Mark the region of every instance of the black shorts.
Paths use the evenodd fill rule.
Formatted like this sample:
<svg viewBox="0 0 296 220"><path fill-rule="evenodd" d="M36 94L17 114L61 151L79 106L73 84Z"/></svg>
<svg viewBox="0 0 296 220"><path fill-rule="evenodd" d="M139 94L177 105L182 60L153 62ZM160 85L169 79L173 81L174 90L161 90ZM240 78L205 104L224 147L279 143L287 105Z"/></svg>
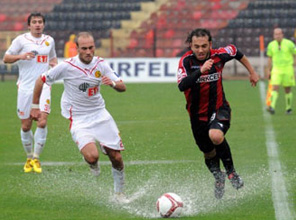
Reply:
<svg viewBox="0 0 296 220"><path fill-rule="evenodd" d="M224 134L225 135L230 127L230 124L231 112L230 108L220 108L217 112L213 113L212 116L209 121L202 121L191 118L191 127L195 141L201 151L205 153L211 152L215 147L215 146L212 142L209 137L209 130L212 129L217 129L221 130Z"/></svg>

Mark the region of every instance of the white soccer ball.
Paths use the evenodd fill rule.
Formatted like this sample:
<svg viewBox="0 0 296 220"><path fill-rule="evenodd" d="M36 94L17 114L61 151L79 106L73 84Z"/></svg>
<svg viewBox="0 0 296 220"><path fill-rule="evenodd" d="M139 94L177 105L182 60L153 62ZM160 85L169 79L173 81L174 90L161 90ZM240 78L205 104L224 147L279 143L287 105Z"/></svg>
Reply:
<svg viewBox="0 0 296 220"><path fill-rule="evenodd" d="M180 215L182 212L183 206L183 202L181 198L177 194L173 193L166 193L159 197L156 204L157 210L161 217L165 218L176 217L180 216Z"/></svg>

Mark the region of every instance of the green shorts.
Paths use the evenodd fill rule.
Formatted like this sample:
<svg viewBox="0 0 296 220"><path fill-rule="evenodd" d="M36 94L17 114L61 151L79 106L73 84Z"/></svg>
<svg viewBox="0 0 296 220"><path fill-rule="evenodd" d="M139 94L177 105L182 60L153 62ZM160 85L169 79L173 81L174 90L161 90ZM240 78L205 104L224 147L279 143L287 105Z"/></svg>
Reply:
<svg viewBox="0 0 296 220"><path fill-rule="evenodd" d="M292 66L287 66L289 67L281 68L273 68L271 74L271 85L281 85L284 87L288 87L295 86L295 80L294 71L294 67Z"/></svg>

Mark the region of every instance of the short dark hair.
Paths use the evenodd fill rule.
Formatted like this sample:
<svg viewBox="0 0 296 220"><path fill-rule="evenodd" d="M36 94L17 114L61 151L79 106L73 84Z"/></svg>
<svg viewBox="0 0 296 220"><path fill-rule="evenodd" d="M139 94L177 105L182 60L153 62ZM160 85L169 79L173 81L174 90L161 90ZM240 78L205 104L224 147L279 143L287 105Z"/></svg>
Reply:
<svg viewBox="0 0 296 220"><path fill-rule="evenodd" d="M212 41L212 37L210 31L207 29L198 28L194 30L189 33L186 40L186 43L192 43L192 40L193 36L200 37L208 36L208 37L210 43Z"/></svg>
<svg viewBox="0 0 296 220"><path fill-rule="evenodd" d="M34 12L30 14L27 20L28 25L30 25L32 18L33 17L41 17L43 21L44 25L45 23L45 16L39 12Z"/></svg>

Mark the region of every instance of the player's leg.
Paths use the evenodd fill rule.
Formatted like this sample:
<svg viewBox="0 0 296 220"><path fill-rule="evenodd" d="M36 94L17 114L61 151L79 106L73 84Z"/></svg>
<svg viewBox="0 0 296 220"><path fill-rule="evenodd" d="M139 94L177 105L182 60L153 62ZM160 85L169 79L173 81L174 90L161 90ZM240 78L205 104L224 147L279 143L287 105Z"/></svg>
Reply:
<svg viewBox="0 0 296 220"><path fill-rule="evenodd" d="M268 82L267 91L266 98L266 102L267 110L269 108L271 104L271 100L272 86L269 78Z"/></svg>
<svg viewBox="0 0 296 220"><path fill-rule="evenodd" d="M97 147L95 143L88 143L80 151L83 156L85 161L89 164L91 172L94 176L99 176L100 174L100 167L98 161L99 157L99 153L97 149Z"/></svg>
<svg viewBox="0 0 296 220"><path fill-rule="evenodd" d="M284 88L285 92L286 112L286 114L291 114L292 112L292 99L293 101L292 87L295 86L295 82L294 67L292 66L286 68L286 72L287 73L283 74L283 80L282 84Z"/></svg>
<svg viewBox="0 0 296 220"><path fill-rule="evenodd" d="M216 150L219 157L221 159L226 171L228 178L232 184L233 187L237 189L243 187L244 183L241 177L237 174L235 170L233 161L230 148L226 139L224 138L223 142L220 144L216 146Z"/></svg>
<svg viewBox="0 0 296 220"><path fill-rule="evenodd" d="M191 120L191 126L194 138L196 143L201 151L204 153L205 163L208 169L213 175L215 179L214 188L214 194L217 199L221 199L223 197L225 190L224 192L225 182L225 173L221 171L220 166L220 160L217 154L215 147L209 138L208 133L208 126L207 122L203 122L192 119Z"/></svg>
<svg viewBox="0 0 296 220"><path fill-rule="evenodd" d="M112 166L111 170L114 181L114 192L117 193L123 193L124 191L125 176L124 173L124 165L121 153L119 152L121 151L111 149L107 147L104 147L105 150L111 162Z"/></svg>
<svg viewBox="0 0 296 220"><path fill-rule="evenodd" d="M39 102L40 110L41 112L40 117L37 122L37 127L34 136L34 151L32 164L35 172L40 173L42 172L41 164L39 159L42 152L44 148L46 141L48 131L47 128L47 122L48 116L50 112L50 101L51 97L50 96L50 92L51 88L45 84L43 87L42 92L40 98L40 104Z"/></svg>
<svg viewBox="0 0 296 220"><path fill-rule="evenodd" d="M24 172L31 172L33 168L31 164L31 162L33 158L33 134L31 128L32 124L32 120L30 119L21 119L21 138L22 144L26 153L27 157L26 164L25 162L24 168Z"/></svg>
<svg viewBox="0 0 296 220"><path fill-rule="evenodd" d="M272 114L276 113L275 112L275 109L279 94L279 85L273 85L272 89L271 98L271 104L269 109L267 110Z"/></svg>
<svg viewBox="0 0 296 220"><path fill-rule="evenodd" d="M126 197L124 193L125 178L124 165L122 157L121 152L124 148L116 123L112 117L106 109L102 109L100 112L100 116L105 119L103 123L99 122L96 131L96 136L95 136L100 143L102 151L108 156L112 164L111 170L114 181L114 186L115 198L118 202L123 203L127 203L130 201Z"/></svg>
<svg viewBox="0 0 296 220"><path fill-rule="evenodd" d="M291 114L292 112L292 106L293 94L291 90L291 87L285 87L285 94L286 110L286 114Z"/></svg>
<svg viewBox="0 0 296 220"><path fill-rule="evenodd" d="M124 193L125 179L124 165L121 153L119 150L115 150L107 147L104 147L105 151L109 158L112 164L112 166L111 170L114 181L114 186L115 198L117 202L124 203L129 203L130 201L125 195Z"/></svg>
<svg viewBox="0 0 296 220"><path fill-rule="evenodd" d="M220 162L218 156L217 156L215 148L208 135L208 123L206 122L196 120L192 118L191 119L191 127L194 138L196 143L200 150L204 153L205 163L210 172L214 174L221 171L220 168Z"/></svg>
<svg viewBox="0 0 296 220"><path fill-rule="evenodd" d="M275 109L277 101L279 94L279 87L282 83L282 75L280 70L273 69L271 75L271 77L270 82L272 86L271 99L271 103L269 107L268 106L267 111L271 113L271 114L275 114Z"/></svg>
<svg viewBox="0 0 296 220"><path fill-rule="evenodd" d="M30 93L25 92L27 91L18 90L17 103L17 114L21 121L21 133L20 131L22 145L26 153L27 158L26 162L24 166L24 172L31 172L32 170L31 162L33 157L33 134L31 130L32 125L32 121L30 118L30 112L32 100L32 94Z"/></svg>
<svg viewBox="0 0 296 220"><path fill-rule="evenodd" d="M216 151L218 156L221 160L228 176L233 186L237 189L242 187L243 185L243 181L240 177L235 171L233 160L230 148L225 138L225 135L230 127L230 109L219 109L215 119L211 122L209 131L209 135L210 139L215 146Z"/></svg>

